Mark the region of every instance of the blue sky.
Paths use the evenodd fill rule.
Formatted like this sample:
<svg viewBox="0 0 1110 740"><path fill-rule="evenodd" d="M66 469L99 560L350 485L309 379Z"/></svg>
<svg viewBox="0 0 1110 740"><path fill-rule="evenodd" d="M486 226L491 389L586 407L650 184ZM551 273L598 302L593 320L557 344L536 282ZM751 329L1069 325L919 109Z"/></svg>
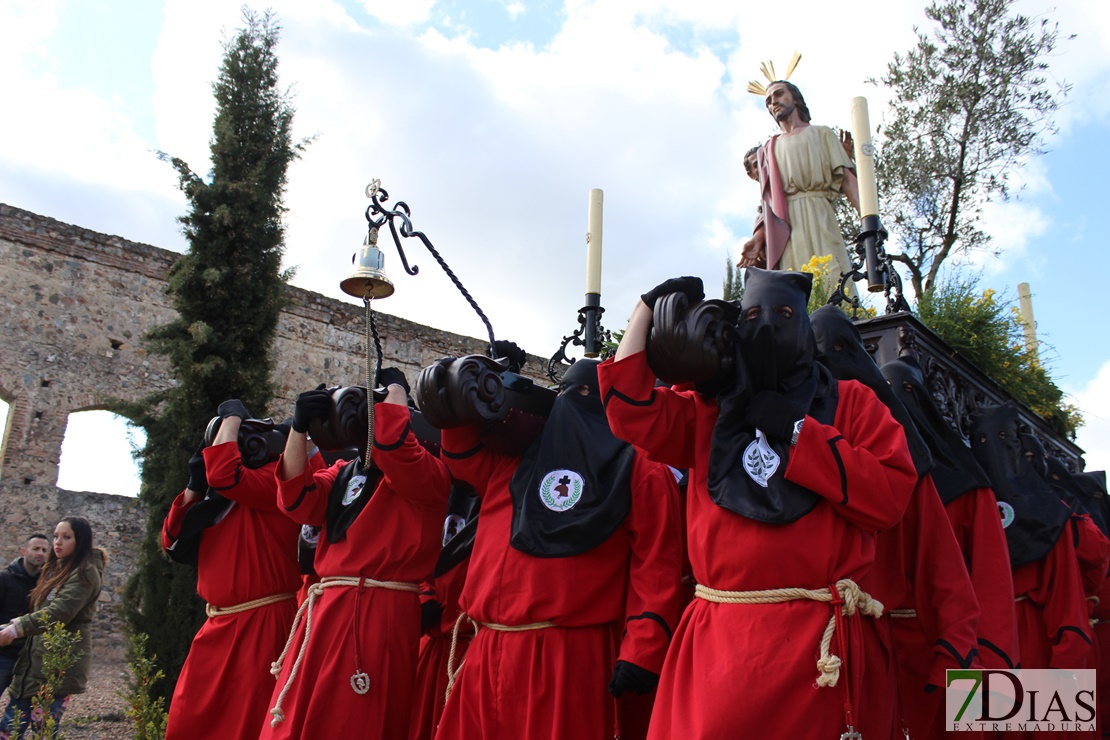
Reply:
<svg viewBox="0 0 1110 740"><path fill-rule="evenodd" d="M873 125L882 120L885 93L862 82L882 73L893 54L914 44L913 25L928 29L921 2L862 0L846 6L798 0L787 23L777 5L669 0L316 0L272 2L283 25L280 74L295 96L297 136L318 136L289 174L286 264L297 267L296 285L334 296L365 230L363 188L373 177L412 208L415 226L429 235L489 316L499 337L515 339L535 354L550 355L575 322L584 287L586 199L590 188L605 189L603 301L607 326L619 329L638 294L673 274L699 274L715 292L727 259L750 232L757 194L740 167L743 152L773 132L773 122L745 87L765 58L782 68L795 48L804 56L792 78L804 91L816 122L847 127L850 97L868 95ZM204 173L213 111L210 86L217 74L223 34L239 25L237 0L0 0L0 94L13 104L0 122L0 201L93 229L179 251L185 248L175 220L186 208L171 169L153 156L156 149L171 152ZM978 261L985 285L1013 295L1019 282L1031 283L1039 334L1056 349L1048 359L1059 382L1085 411L1089 422L1079 439L1093 468L1110 466L1110 332L1100 326L1105 265L1099 217L1104 211L1098 173L1110 166L1110 5L1099 0L1071 0L1063 6L1020 0L1022 12L1050 16L1077 39L1062 44L1051 61L1053 78L1074 84L1046 153L1016 174L1026 186L1018 201L993 205L983 219L1004 254ZM390 247L386 267L399 289L380 309L419 322L475 336L483 327L426 254L412 246L409 257L423 268L416 279L404 275Z"/></svg>

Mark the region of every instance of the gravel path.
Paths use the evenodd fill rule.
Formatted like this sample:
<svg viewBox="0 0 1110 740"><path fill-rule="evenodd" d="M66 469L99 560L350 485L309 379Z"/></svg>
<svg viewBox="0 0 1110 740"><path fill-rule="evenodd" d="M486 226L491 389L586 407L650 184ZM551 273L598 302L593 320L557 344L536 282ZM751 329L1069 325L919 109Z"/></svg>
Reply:
<svg viewBox="0 0 1110 740"><path fill-rule="evenodd" d="M94 660L86 693L73 696L64 714L61 729L65 740L131 740L133 733L130 722L124 714L125 701L118 693L126 691L127 673L126 663L116 663ZM0 707L7 707L7 692L0 700Z"/></svg>

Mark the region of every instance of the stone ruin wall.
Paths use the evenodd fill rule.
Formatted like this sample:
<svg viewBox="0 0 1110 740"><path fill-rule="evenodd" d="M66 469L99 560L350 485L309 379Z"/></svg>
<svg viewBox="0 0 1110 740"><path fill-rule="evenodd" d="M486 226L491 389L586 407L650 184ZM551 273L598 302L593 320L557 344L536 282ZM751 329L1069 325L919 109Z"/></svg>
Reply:
<svg viewBox="0 0 1110 740"><path fill-rule="evenodd" d="M111 555L98 618L102 623L94 633L98 655L120 659L124 646L122 603L125 582L135 565L145 523L145 507L133 497L57 489L58 463L69 413L105 408L113 400L134 401L175 384L166 360L149 354L142 339L150 329L171 319L175 313L165 294L166 276L177 255L162 249L94 232L0 203L0 397L10 405L0 458L0 568L16 555L23 538L33 531L49 532L60 517L76 513L90 519L98 544ZM345 385L362 384L365 323L363 307L290 287L291 306L282 313L275 348L278 397L268 412L279 418L290 414L296 394L323 382ZM420 368L443 356L484 353L485 343L381 313L376 315L385 361L404 370L411 383ZM545 361L532 356L527 369L538 383Z"/></svg>

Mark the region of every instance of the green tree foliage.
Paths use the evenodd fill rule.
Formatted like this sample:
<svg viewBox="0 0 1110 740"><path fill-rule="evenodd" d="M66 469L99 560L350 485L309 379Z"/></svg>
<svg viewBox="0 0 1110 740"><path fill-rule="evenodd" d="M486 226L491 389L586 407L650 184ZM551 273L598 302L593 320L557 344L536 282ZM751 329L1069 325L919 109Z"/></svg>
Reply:
<svg viewBox="0 0 1110 740"><path fill-rule="evenodd" d="M211 143L212 169L207 180L197 175L186 162L161 152L160 157L174 166L191 208L180 220L190 248L171 268L168 290L179 317L147 335L155 351L168 357L179 385L169 391L147 399L128 415L147 430L140 497L149 506L149 521L138 568L128 586L129 619L133 632L149 635L149 648L165 661L166 680L158 683L158 692L168 696L184 661L192 636L203 620L202 606L195 592L196 569L170 564L161 553L158 532L171 504L187 479L186 463L220 401L239 397L256 416L262 416L272 399L271 348L284 298L285 279L280 270L283 247L283 199L288 167L304 148L305 142L294 143L291 132L294 112L287 92L279 87L276 47L280 30L274 16L243 9L243 27L224 44L225 56L213 90L218 106Z"/></svg>
<svg viewBox="0 0 1110 740"><path fill-rule="evenodd" d="M879 189L888 228L897 239L901 252L892 256L908 268L916 297L920 299L935 283L939 268L951 256L976 250L991 250L991 238L977 224L985 202L1006 199L1012 194L1011 173L1033 155L1042 153L1046 138L1054 133L1053 116L1070 87L1049 81L1047 60L1059 41L1058 25L1043 18L1037 20L1013 11L1016 0L935 0L924 12L935 25L930 36L918 29L917 46L905 54L896 54L881 82L893 92L889 122L879 128L877 167Z"/></svg>
<svg viewBox="0 0 1110 740"><path fill-rule="evenodd" d="M1082 423L1082 416L1073 405L1065 403L1063 393L1051 378L1035 352L1027 351L1024 340L1023 326L1018 309L1011 301L1002 299L992 290L979 291L977 277L938 282L924 294L918 304L919 318L953 349L971 361L1006 390L1012 397L1026 405L1052 425L1057 432L1074 439L1076 430Z"/></svg>
<svg viewBox="0 0 1110 740"><path fill-rule="evenodd" d="M728 301L740 301L744 291L741 269L736 266L730 253L726 258L726 273L722 288L722 299Z"/></svg>

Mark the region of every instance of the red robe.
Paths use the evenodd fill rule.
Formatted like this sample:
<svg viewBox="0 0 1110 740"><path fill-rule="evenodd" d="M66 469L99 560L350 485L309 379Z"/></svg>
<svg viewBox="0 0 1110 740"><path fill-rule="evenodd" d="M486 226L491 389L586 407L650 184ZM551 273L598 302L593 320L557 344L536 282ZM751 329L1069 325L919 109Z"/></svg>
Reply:
<svg viewBox="0 0 1110 740"><path fill-rule="evenodd" d="M477 622L516 626L551 621L557 626L513 633L481 628L468 648L467 656L439 724L436 740L463 738L506 738L598 740L614 737L614 700L606 688L618 658L657 674L661 669L672 631L677 623L681 556L678 489L672 472L636 453L631 476L631 508L623 524L608 540L588 551L569 557L539 558L514 549L509 543L513 508L509 485L520 458L501 455L480 445L474 428L443 430L443 456L455 477L472 485L482 497L481 513L466 584L459 604Z"/></svg>
<svg viewBox="0 0 1110 740"><path fill-rule="evenodd" d="M947 504L945 509L962 552L976 595L980 611L977 630L978 658L984 668L1004 669L1017 667L1021 662L1014 600L1013 576L1009 561L1009 552L995 496L991 488L978 488L962 495Z"/></svg>
<svg viewBox="0 0 1110 740"><path fill-rule="evenodd" d="M215 734L229 738L253 738L267 711L273 680L268 665L281 653L297 604L291 599L241 612L207 619L194 638L171 700L166 738L190 740ZM223 609L259 598L297 591L301 581L296 553L299 527L280 513L277 506L273 463L258 469L243 468L237 443L233 441L203 449L209 485L236 504L224 518L203 532L198 556L197 591L206 602ZM162 545L168 549L176 540L188 506L182 493L174 502L162 528Z"/></svg>
<svg viewBox="0 0 1110 740"><path fill-rule="evenodd" d="M742 517L714 504L707 489L708 456L717 414L716 403L696 393L656 388L643 351L615 363L607 361L598 368L602 391L613 432L645 449L655 459L691 471L687 499L687 547L697 583L720 590L741 591L794 587L821 589L847 577L859 583L874 564L876 531L893 526L901 519L917 479L902 428L869 389L855 381L841 381L834 427L807 417L785 473L787 479L821 495L822 499L810 513L787 525L770 525ZM834 637L834 653L844 661L837 687L816 688L818 645L832 612L829 604L809 601L751 605L716 604L697 598L685 612L668 653L655 704L649 738L775 737L822 740L845 731L845 688L850 685L856 716L868 711L868 697L885 693L886 668L875 620L855 616L844 620L847 655Z"/></svg>
<svg viewBox="0 0 1110 740"><path fill-rule="evenodd" d="M896 527L878 533L876 567L867 583L876 582L869 592L880 599L891 611L882 618L890 630L897 685L891 697L900 699L901 708L894 706L894 735L900 734L903 719L913 738L933 737L936 732L943 732L943 708L947 669L970 668L975 658L979 608L964 560L931 477L927 475L919 480L903 520ZM904 616L912 610L917 616Z"/></svg>
<svg viewBox="0 0 1110 740"><path fill-rule="evenodd" d="M1110 565L1110 540L1101 532L1088 515L1073 514L1069 521L1069 527L1078 559L1089 620L1093 619L1096 608L1101 600L1099 596L1107 575L1107 570ZM1092 646L1085 667L1097 669L1100 658L1100 651L1097 641L1097 635L1092 626Z"/></svg>
<svg viewBox="0 0 1110 740"><path fill-rule="evenodd" d="M1014 585L1022 667L1026 669L1086 669L1093 647L1093 640L1073 533L1070 526L1066 526L1056 544L1042 559L1019 566L1014 572ZM1034 740L1041 738L1088 737L1092 733L1034 732L1011 731L1003 734L1007 738L1027 738Z"/></svg>
<svg viewBox="0 0 1110 740"><path fill-rule="evenodd" d="M303 661L281 706L286 719L272 728L269 716L263 724L261 738L312 738L369 737L400 740L407 737L414 694L420 619L418 595L412 592L343 586L325 588L314 604L311 632ZM373 462L385 475L360 513L339 541L330 543L326 529L320 534L314 565L320 577L359 577L418 584L431 574L438 555L450 478L443 464L417 442L410 429L408 408L383 402L376 405ZM287 516L301 524L324 525L328 496L337 473L344 461L330 467L289 480L278 480L279 501ZM272 708L289 676L306 629L302 619L276 685L270 682ZM352 690L351 679L357 668L370 675L370 690L362 696Z"/></svg>
<svg viewBox="0 0 1110 740"><path fill-rule="evenodd" d="M460 612L459 598L468 573L470 558L468 557L427 585L429 590L422 594L422 599L429 598L439 602L442 607L441 619L421 638L417 671L417 685L410 736L414 740L432 740L444 709L446 695L448 660L450 653L453 627ZM465 656L471 631L468 627L460 630L460 638L456 644L455 667L459 665Z"/></svg>
<svg viewBox="0 0 1110 740"><path fill-rule="evenodd" d="M1084 668L1092 643L1092 639L1082 581L1074 540L1066 527L1055 546L1040 560L1022 565L1014 571L1014 586L1017 610L1022 668L1050 668L1071 669Z"/></svg>
<svg viewBox="0 0 1110 740"><path fill-rule="evenodd" d="M1096 667L1097 725L1103 735L1110 734L1110 578L1106 578L1099 593L1099 602L1096 604L1092 618L1096 645L1099 657Z"/></svg>

